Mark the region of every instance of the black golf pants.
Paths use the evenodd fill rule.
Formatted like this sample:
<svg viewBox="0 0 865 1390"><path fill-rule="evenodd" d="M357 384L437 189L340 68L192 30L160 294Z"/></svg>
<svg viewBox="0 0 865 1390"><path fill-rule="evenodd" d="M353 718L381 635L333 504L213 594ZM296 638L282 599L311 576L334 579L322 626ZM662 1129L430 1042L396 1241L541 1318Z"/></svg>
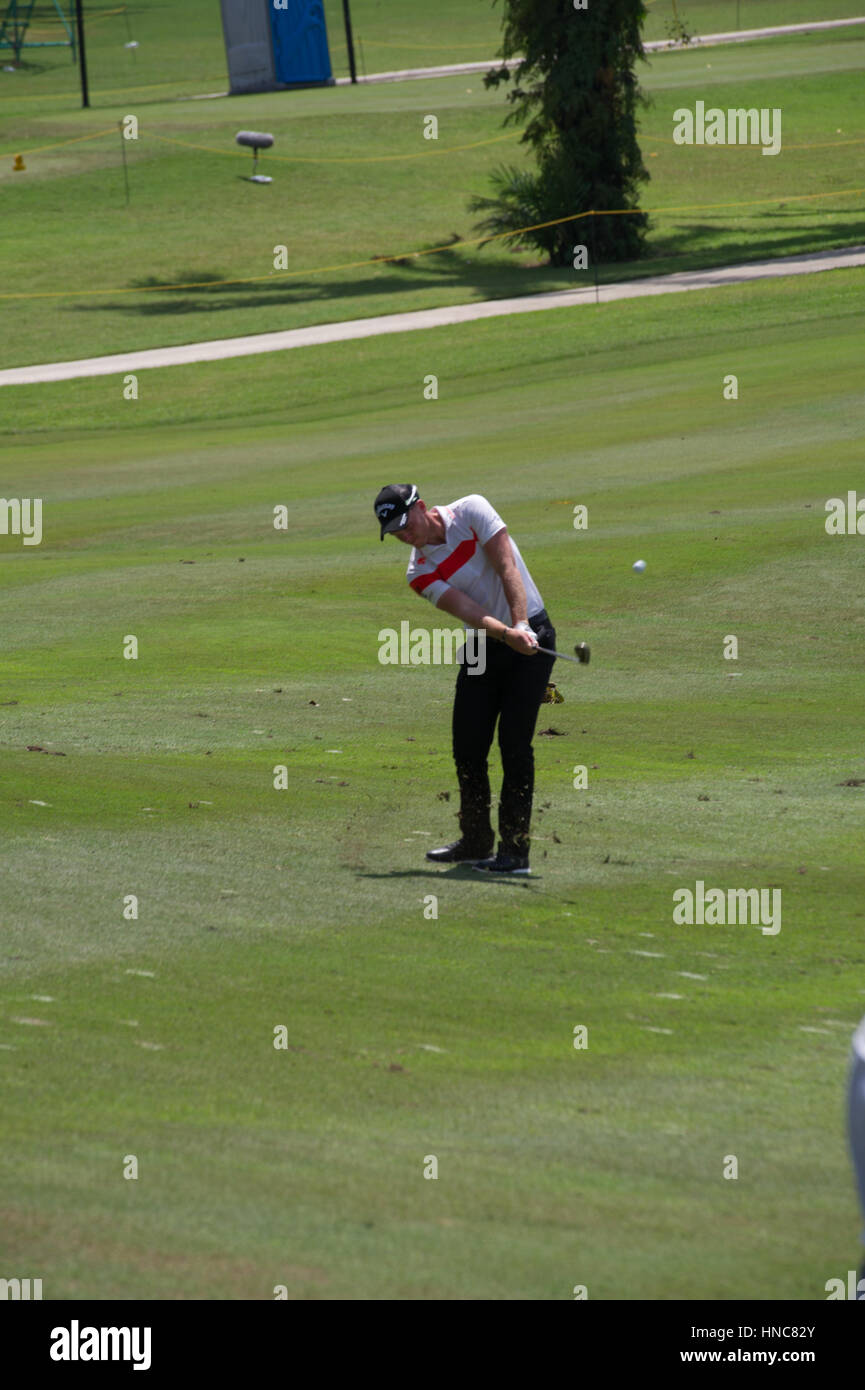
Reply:
<svg viewBox="0 0 865 1390"><path fill-rule="evenodd" d="M556 659L542 654L523 656L503 643L488 638L486 645L486 670L472 675L462 664L457 678L453 717L453 751L460 791L460 825L463 839L480 852L492 852L494 837L491 821L491 797L487 759L497 724L503 776L499 807L500 848L503 853L522 858L528 858L534 781L534 760L532 742L539 709ZM544 609L529 620L541 646L555 649L556 634Z"/></svg>

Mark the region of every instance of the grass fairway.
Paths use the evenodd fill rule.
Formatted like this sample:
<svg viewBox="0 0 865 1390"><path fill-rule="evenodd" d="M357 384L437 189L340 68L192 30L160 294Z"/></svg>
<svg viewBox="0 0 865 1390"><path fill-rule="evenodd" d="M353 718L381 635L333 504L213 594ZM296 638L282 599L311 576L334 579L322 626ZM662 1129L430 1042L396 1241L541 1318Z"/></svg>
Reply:
<svg viewBox="0 0 865 1390"><path fill-rule="evenodd" d="M144 102L227 89L228 82L219 6L214 0L143 0L119 6L110 0L86 0L86 45L93 106L104 106L123 93ZM360 75L401 69L487 61L500 52L503 6L496 0L436 0L434 7L414 0L350 0L357 68ZM691 36L770 26L858 16L862 6L855 0L696 0L657 0L648 0L644 40L668 40L676 13ZM25 48L18 72L0 72L0 102L37 100L61 105L79 96L77 74L69 48ZM349 67L341 0L323 0L333 73L346 78ZM44 43L67 38L51 4L43 0L32 19L27 38ZM0 50L4 66L11 63L11 50ZM73 10L72 0L62 0L66 12Z"/></svg>
<svg viewBox="0 0 865 1390"><path fill-rule="evenodd" d="M477 217L466 210L470 195L487 193L494 165L527 160L516 129L503 127L506 99L473 74L445 79L198 101L140 104L121 93L90 113L40 100L0 103L5 119L0 144L0 185L4 202L0 255L10 268L0 282L0 367L300 327L321 322L573 287L592 272L542 266L538 252L475 245ZM865 154L861 96L865 53L865 27L737 47L654 55L641 78L651 102L641 116L640 144L651 176L641 200L653 220L646 259L601 268L601 280L616 280L848 245L862 241ZM700 100L719 107L782 110L782 149L768 158L755 146L676 146L673 113ZM265 160L274 184L258 188L245 181L252 159L233 144L239 127L273 130L277 141ZM126 206L118 124L128 114L138 115L139 139L126 142L131 203ZM574 222L574 244L592 245L591 225ZM438 140L422 138L427 113L438 118ZM434 250L401 263L381 259ZM15 173L12 157L20 152L27 167Z"/></svg>
<svg viewBox="0 0 865 1390"><path fill-rule="evenodd" d="M136 402L111 378L9 392L15 423L1 439L5 495L44 498L43 545L0 536L4 880L0 1057L7 1093L1 1196L7 1269L43 1278L45 1298L269 1299L281 1283L295 1299L569 1299L578 1283L595 1299L815 1299L855 1261L858 1220L842 1122L848 1037L865 1007L861 786L862 673L861 537L827 537L823 503L861 483L861 275L839 271L799 280L539 315L142 375ZM378 665L379 629L439 620L404 587L404 548L376 541L371 498L390 480L417 480L430 504L481 490L502 510L539 584L564 646L589 639L593 665L556 672L567 702L542 709L535 824L532 880L498 884L425 865L423 850L451 835L455 805L448 737L453 671ZM705 884L782 889L782 929L672 925L672 891ZM440 400L423 400L423 377L438 374ZM572 528L575 504L589 506L588 531ZM739 400L721 398L728 373L739 377ZM125 894L138 895L138 920L123 920ZM726 1155L738 1157L739 1180L723 1180ZM288 531L272 527L275 506L288 506ZM737 662L721 657L729 633L740 642ZM423 1180L426 1156L438 1157L438 1181ZM138 660L121 656L128 634L139 638ZM288 790L273 789L275 766L288 767ZM122 1177L127 1155L139 1159L138 1181ZM575 766L588 767L588 789L573 789ZM574 1050L574 1026L588 1027L588 1048Z"/></svg>

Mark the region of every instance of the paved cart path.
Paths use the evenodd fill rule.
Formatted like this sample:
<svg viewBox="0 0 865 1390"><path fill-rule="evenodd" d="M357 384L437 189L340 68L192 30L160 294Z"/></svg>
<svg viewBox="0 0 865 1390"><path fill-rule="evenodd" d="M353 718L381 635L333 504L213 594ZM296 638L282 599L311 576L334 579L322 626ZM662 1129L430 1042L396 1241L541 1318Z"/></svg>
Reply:
<svg viewBox="0 0 865 1390"><path fill-rule="evenodd" d="M837 251L830 250L742 265L679 273L596 287L588 282L573 290L492 300L316 325L309 327L82 359L0 370L0 386L33 384L97 376L131 373L158 368L241 357L395 333L423 330L495 317L548 310L585 307L614 300L716 288L770 278L800 275L865 265L865 245Z"/></svg>

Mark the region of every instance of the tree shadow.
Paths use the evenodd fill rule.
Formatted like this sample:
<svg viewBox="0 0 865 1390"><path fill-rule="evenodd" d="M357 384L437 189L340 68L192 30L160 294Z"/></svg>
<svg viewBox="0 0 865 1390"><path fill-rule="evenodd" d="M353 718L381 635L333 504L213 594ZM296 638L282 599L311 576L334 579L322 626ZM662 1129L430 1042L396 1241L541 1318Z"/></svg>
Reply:
<svg viewBox="0 0 865 1390"><path fill-rule="evenodd" d="M129 299L68 306L74 312L87 313L109 311L144 317L207 311L214 312L270 306L278 307L361 298L392 298L400 293L459 288L483 298L495 298L530 292L528 284L520 284L521 272L539 293L551 287L561 288L562 270L552 267L522 268L514 265L489 263L475 267L450 249L427 256L392 260L383 256L372 261L388 273L375 275L370 265L358 278L336 280L310 271L303 277L286 277L275 271L272 278L256 280L254 287L238 278L236 283L225 283L233 278L217 270L181 270L168 279L148 275L133 280L128 289L144 291L143 300L130 303Z"/></svg>
<svg viewBox="0 0 865 1390"><path fill-rule="evenodd" d="M474 263L458 252L455 246L414 258L374 258L378 274L366 265L355 278L337 279L330 273L309 271L295 278L276 273L252 284L240 277L234 282L221 270L182 269L168 280L148 275L131 281L129 291L142 290L141 300L126 297L65 306L66 313L117 313L140 318L333 304L366 299L360 317L369 316L369 301L389 300L381 312L409 312L410 308L393 309L392 303L399 295L445 290L451 303L501 299L568 290L589 291L589 271L576 276L563 267L520 264L515 258ZM651 241L646 257L638 261L607 263L598 267L598 283L629 282L664 273L712 269L826 249L823 242L856 246L864 241L863 223L852 210L846 218L818 228L802 225L785 228L785 221L803 218L803 209L777 208L760 216L778 225L779 234L762 243L747 238L725 218L682 223Z"/></svg>
<svg viewBox="0 0 865 1390"><path fill-rule="evenodd" d="M650 271L653 262L672 259L705 263L692 268L721 267L829 249L823 244L829 240L853 245L865 242L865 228L861 214L859 220L855 220L855 210L845 210L845 221L836 220L819 228L812 226L784 227L785 220L802 218L804 210L776 208L761 215L767 239L762 245L731 226L709 221L679 223L667 233L655 237L645 260L630 266ZM602 269L606 278L614 268L608 265ZM766 226L767 222L778 224L777 230ZM711 237L711 244L700 244ZM717 241L720 232L725 240Z"/></svg>

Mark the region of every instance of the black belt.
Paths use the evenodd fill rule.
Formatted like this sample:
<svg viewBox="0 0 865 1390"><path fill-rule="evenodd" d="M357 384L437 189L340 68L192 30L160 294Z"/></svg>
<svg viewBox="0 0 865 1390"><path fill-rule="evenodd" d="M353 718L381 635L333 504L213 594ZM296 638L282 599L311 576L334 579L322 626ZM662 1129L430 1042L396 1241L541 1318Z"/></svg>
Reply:
<svg viewBox="0 0 865 1390"><path fill-rule="evenodd" d="M546 609L541 609L540 611L528 618L529 625L535 633L543 626L548 626L553 627Z"/></svg>

